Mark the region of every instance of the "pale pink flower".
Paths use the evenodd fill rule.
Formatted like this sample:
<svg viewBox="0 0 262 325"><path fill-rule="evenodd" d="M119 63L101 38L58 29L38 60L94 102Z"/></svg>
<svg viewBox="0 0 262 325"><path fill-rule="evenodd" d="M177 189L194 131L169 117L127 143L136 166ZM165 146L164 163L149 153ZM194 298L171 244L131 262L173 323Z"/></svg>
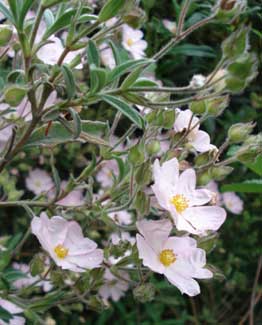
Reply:
<svg viewBox="0 0 262 325"><path fill-rule="evenodd" d="M144 33L140 30L133 29L133 28L127 25L123 25L123 29L122 30L123 32L122 37L123 35L122 44L123 46L136 60L145 57L145 51L147 47L147 42L143 39Z"/></svg>
<svg viewBox="0 0 262 325"><path fill-rule="evenodd" d="M32 233L37 236L38 239L44 250L48 252L50 256L55 262L59 266L63 269L67 269L76 272L84 272L88 269L99 268L103 260L103 250L97 248L97 244L93 241L83 235L81 228L77 222L73 221L68 221L59 216L55 216L50 219L43 211L39 217L34 217L31 223Z"/></svg>
<svg viewBox="0 0 262 325"><path fill-rule="evenodd" d="M113 213L109 213L108 216L117 223L121 225L130 225L132 222L132 215L128 212L124 210L120 211L114 212Z"/></svg>
<svg viewBox="0 0 262 325"><path fill-rule="evenodd" d="M42 193L47 192L53 188L54 186L53 180L47 172L43 170L37 168L31 171L30 171L28 176L25 181L27 189L34 193L34 194L39 195Z"/></svg>
<svg viewBox="0 0 262 325"><path fill-rule="evenodd" d="M238 196L233 192L226 192L222 194L222 198L224 205L228 211L232 212L233 214L237 214L237 215L242 213L244 206L244 204L240 197Z"/></svg>
<svg viewBox="0 0 262 325"><path fill-rule="evenodd" d="M57 205L66 206L81 206L85 204L84 195L83 196L83 191L84 190L77 188L73 190L67 195L62 199L56 202ZM67 181L62 181L61 184L61 188L63 191L66 187L68 183ZM54 197L54 190L51 194L50 192L50 198Z"/></svg>
<svg viewBox="0 0 262 325"><path fill-rule="evenodd" d="M171 221L167 220L151 221L144 220L137 222L137 227L140 233L141 234L137 234L137 245L140 259L142 259L144 265L148 267L155 272L162 274L167 278L170 283L174 285L180 290L182 294L185 293L190 296L194 296L200 293L200 289L199 285L195 279L205 279L210 278L213 276L212 272L204 268L206 264L206 255L204 250L197 248L197 244L196 240L187 236L183 237L169 237L172 227Z"/></svg>
<svg viewBox="0 0 262 325"><path fill-rule="evenodd" d="M0 306L12 315L12 318L7 322L0 320L0 325L24 325L25 323L25 318L21 317L22 316L17 316L17 314L21 314L23 311L23 309L22 309L13 303L7 300L1 299L0 297Z"/></svg>
<svg viewBox="0 0 262 325"><path fill-rule="evenodd" d="M216 206L205 206L210 202L213 197L212 192L206 189L196 189L196 172L192 169L187 169L179 175L179 164L177 159L175 158L165 162L160 166L159 160L155 160L153 168L153 172L155 184L151 187L161 207L170 212L177 229L187 231L193 234L202 235L206 233L206 231L210 230L214 231L218 230L225 220L226 216L226 212L223 208Z"/></svg>
<svg viewBox="0 0 262 325"><path fill-rule="evenodd" d="M104 66L110 68L108 69L112 69L115 68L116 64L112 49L111 48L108 44L104 43L103 43L99 46L100 52L100 54L101 60Z"/></svg>
<svg viewBox="0 0 262 325"><path fill-rule="evenodd" d="M104 275L104 279L105 283L101 286L99 290L99 294L107 303L109 299L111 299L115 302L119 301L120 298L124 296L129 287L128 282L130 278L127 272L122 271L118 271L119 275L123 278L123 280L118 278L111 273L107 268Z"/></svg>
<svg viewBox="0 0 262 325"><path fill-rule="evenodd" d="M177 26L175 21L171 21L167 19L165 19L161 22L163 22L163 24L167 30L169 30L172 34L176 34Z"/></svg>
<svg viewBox="0 0 262 325"><path fill-rule="evenodd" d="M217 149L215 146L210 143L210 136L205 131L199 130L199 123L198 125L199 121L199 120L195 115L192 120L192 114L193 114L189 109L184 111L177 109L177 114L178 112L174 125L174 130L177 132L181 132L188 129L190 125L190 129L191 128L196 125L197 125L188 135L187 136L188 143L197 151L200 152L205 152L211 150Z"/></svg>
<svg viewBox="0 0 262 325"><path fill-rule="evenodd" d="M49 38L50 43L48 43L43 46L38 50L37 54L38 58L46 64L51 65L57 64L58 61L60 57L64 50L64 47L62 42L61 39L55 36L53 36ZM82 53L81 49L76 51L70 52L69 52L64 59L63 62L69 64L77 55ZM76 69L80 69L84 66L80 63L76 68Z"/></svg>
<svg viewBox="0 0 262 325"><path fill-rule="evenodd" d="M102 187L109 187L113 186L115 177L118 177L119 173L118 165L116 161L117 160L108 160L103 163L101 168L96 175L96 180L100 183Z"/></svg>

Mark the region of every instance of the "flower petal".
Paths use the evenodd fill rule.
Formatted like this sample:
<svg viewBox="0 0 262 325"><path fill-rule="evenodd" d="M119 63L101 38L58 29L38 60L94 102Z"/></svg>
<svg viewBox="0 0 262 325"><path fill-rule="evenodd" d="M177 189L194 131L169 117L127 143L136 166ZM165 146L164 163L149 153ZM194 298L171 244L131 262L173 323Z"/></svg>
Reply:
<svg viewBox="0 0 262 325"><path fill-rule="evenodd" d="M195 279L189 277L185 277L182 275L178 273L172 271L172 268L169 268L165 273L165 275L171 284L175 285L181 292L182 294L185 293L190 296L194 296L199 294L200 293L200 289L199 285Z"/></svg>
<svg viewBox="0 0 262 325"><path fill-rule="evenodd" d="M190 142L193 147L199 152L206 152L215 147L210 144L210 136L206 132L199 130L201 131L196 132L192 138L192 139Z"/></svg>
<svg viewBox="0 0 262 325"><path fill-rule="evenodd" d="M153 167L153 174L155 182L156 183L160 181L165 181L168 185L168 183L173 186L177 186L179 173L179 164L177 159L175 158L174 158L165 162L164 162L161 167L158 159L155 160Z"/></svg>

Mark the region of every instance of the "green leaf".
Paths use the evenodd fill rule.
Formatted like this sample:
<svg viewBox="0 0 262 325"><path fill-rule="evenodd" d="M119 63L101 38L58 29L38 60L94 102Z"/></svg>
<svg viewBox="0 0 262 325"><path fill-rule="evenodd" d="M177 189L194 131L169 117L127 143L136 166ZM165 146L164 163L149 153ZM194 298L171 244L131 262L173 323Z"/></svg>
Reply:
<svg viewBox="0 0 262 325"><path fill-rule="evenodd" d="M76 83L74 77L74 76L71 70L67 65L63 65L61 69L63 74L66 86L67 92L67 97L69 100L73 98L75 96L76 92Z"/></svg>
<svg viewBox="0 0 262 325"><path fill-rule="evenodd" d="M140 78L131 86L136 87L158 87L159 85L155 81L145 78Z"/></svg>
<svg viewBox="0 0 262 325"><path fill-rule="evenodd" d="M113 54L116 64L116 65L120 65L122 62L123 61L121 56L120 51L116 45L111 40L110 39L108 43L112 50Z"/></svg>
<svg viewBox="0 0 262 325"><path fill-rule="evenodd" d="M80 135L82 131L81 119L80 119L79 115L74 109L70 108L69 107L69 111L73 119L74 125L74 139L77 139Z"/></svg>
<svg viewBox="0 0 262 325"><path fill-rule="evenodd" d="M144 122L142 116L133 108L127 104L127 103L116 97L108 95L102 95L101 98L110 105L114 107L122 113L133 122L140 128L143 128L144 124Z"/></svg>
<svg viewBox="0 0 262 325"><path fill-rule="evenodd" d="M89 65L93 64L97 67L101 66L100 65L100 57L99 52L94 42L90 40L89 40L87 48L87 53L88 61Z"/></svg>
<svg viewBox="0 0 262 325"><path fill-rule="evenodd" d="M21 30L23 29L23 26L25 18L29 10L32 6L34 4L34 0L24 0L23 4L19 13L19 18L18 25Z"/></svg>
<svg viewBox="0 0 262 325"><path fill-rule="evenodd" d="M14 18L12 14L4 4L0 2L0 12L2 12L2 13L8 20L14 24L15 24Z"/></svg>
<svg viewBox="0 0 262 325"><path fill-rule="evenodd" d="M115 67L110 73L108 78L108 82L110 82L117 78L121 77L124 74L130 71L133 71L134 69L147 64L151 62L153 63L155 61L146 59L142 59L140 60L130 60L123 63Z"/></svg>
<svg viewBox="0 0 262 325"><path fill-rule="evenodd" d="M0 320L4 320L2 321L9 323L10 320L12 320L13 316L5 309L0 306Z"/></svg>
<svg viewBox="0 0 262 325"><path fill-rule="evenodd" d="M126 89L132 86L136 81L139 77L142 72L143 72L144 68L143 67L139 67L135 69L125 78L121 85L121 89Z"/></svg>
<svg viewBox="0 0 262 325"><path fill-rule="evenodd" d="M169 51L174 55L182 55L196 57L200 57L215 58L217 57L217 53L210 47L205 45L183 44L183 45L176 46L173 50Z"/></svg>
<svg viewBox="0 0 262 325"><path fill-rule="evenodd" d="M100 22L104 22L117 15L121 8L122 8L126 1L124 0L108 0L104 6L102 8L99 14L99 16L98 18Z"/></svg>
<svg viewBox="0 0 262 325"><path fill-rule="evenodd" d="M93 94L97 92L102 89L105 85L107 80L107 77L108 75L106 70L101 68L96 68L96 66L92 64L90 67L90 93Z"/></svg>
<svg viewBox="0 0 262 325"><path fill-rule="evenodd" d="M262 180L260 179L256 180L249 180L242 183L236 183L224 185L221 188L222 192L226 192L230 191L234 192L251 193L262 193Z"/></svg>
<svg viewBox="0 0 262 325"><path fill-rule="evenodd" d="M254 163L249 163L245 164L247 167L260 176L262 176L262 155L260 155L260 157L259 155Z"/></svg>
<svg viewBox="0 0 262 325"><path fill-rule="evenodd" d="M45 135L46 129L46 125L43 126L35 130L28 141L25 147L38 146L52 145L56 145L73 141L75 141L73 132L74 126L74 122L68 122L70 127L71 131L64 127L61 123L57 122L53 122L50 128L47 136ZM87 121L82 121L82 127L81 140L83 135L83 141L98 144L108 145L109 144L100 137L105 134L108 130L108 124L96 121L91 121L85 120Z"/></svg>

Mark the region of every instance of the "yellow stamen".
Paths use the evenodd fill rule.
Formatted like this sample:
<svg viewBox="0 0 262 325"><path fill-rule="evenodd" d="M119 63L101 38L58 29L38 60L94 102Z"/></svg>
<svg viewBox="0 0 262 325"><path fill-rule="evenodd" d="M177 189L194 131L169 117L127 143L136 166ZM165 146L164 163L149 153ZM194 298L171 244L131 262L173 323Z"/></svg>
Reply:
<svg viewBox="0 0 262 325"><path fill-rule="evenodd" d="M189 200L184 196L179 194L174 196L173 196L170 201L175 207L178 213L181 213L189 207Z"/></svg>
<svg viewBox="0 0 262 325"><path fill-rule="evenodd" d="M132 46L134 43L134 41L130 38L126 40L128 41L127 42L128 46Z"/></svg>
<svg viewBox="0 0 262 325"><path fill-rule="evenodd" d="M167 250L163 250L160 254L159 257L160 261L163 265L167 267L169 266L176 261L176 256L173 251L174 250L169 249L165 249Z"/></svg>
<svg viewBox="0 0 262 325"><path fill-rule="evenodd" d="M68 255L69 250L65 247L64 246L59 244L60 245L58 245L54 248L54 252L55 252L58 258L63 259Z"/></svg>

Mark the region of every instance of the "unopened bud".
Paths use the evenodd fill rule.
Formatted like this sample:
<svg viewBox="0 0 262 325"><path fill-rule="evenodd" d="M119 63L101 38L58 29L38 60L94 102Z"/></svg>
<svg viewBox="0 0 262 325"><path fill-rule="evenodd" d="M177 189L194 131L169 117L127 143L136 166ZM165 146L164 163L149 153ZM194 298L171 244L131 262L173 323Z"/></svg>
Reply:
<svg viewBox="0 0 262 325"><path fill-rule="evenodd" d="M145 19L146 16L144 11L140 8L139 7L135 7L126 15L122 16L123 21L128 25L135 29L138 29L144 23Z"/></svg>
<svg viewBox="0 0 262 325"><path fill-rule="evenodd" d="M241 14L244 10L246 6L246 0L219 0L218 4L215 8L217 13L216 18L220 21L224 23L229 23L231 22Z"/></svg>
<svg viewBox="0 0 262 325"><path fill-rule="evenodd" d="M34 256L30 263L30 272L32 276L34 276L42 274L45 270L46 266L45 265L45 259L43 255L42 254L38 254Z"/></svg>
<svg viewBox="0 0 262 325"><path fill-rule="evenodd" d="M240 143L245 141L253 130L255 126L255 124L249 123L238 123L231 126L228 132L228 138L231 144L232 143Z"/></svg>
<svg viewBox="0 0 262 325"><path fill-rule="evenodd" d="M221 166L219 167L211 167L208 172L211 177L211 179L218 181L222 180L227 176L233 171L233 168L228 166Z"/></svg>
<svg viewBox="0 0 262 325"><path fill-rule="evenodd" d="M15 107L21 103L27 92L28 91L24 88L17 86L11 86L5 90L4 94L4 98L5 102L11 106Z"/></svg>
<svg viewBox="0 0 262 325"><path fill-rule="evenodd" d="M198 174L197 177L197 184L200 186L204 186L208 184L212 179L212 178L208 171L204 171L204 172Z"/></svg>
<svg viewBox="0 0 262 325"><path fill-rule="evenodd" d="M143 147L141 144L138 144L134 146L130 149L129 156L129 160L133 165L137 165L142 164L145 158Z"/></svg>
<svg viewBox="0 0 262 325"><path fill-rule="evenodd" d="M149 155L151 156L157 154L160 150L161 149L160 142L157 140L152 140L146 144L146 150L148 154Z"/></svg>
<svg viewBox="0 0 262 325"><path fill-rule="evenodd" d="M227 39L226 38L222 44L223 52L224 57L232 61L237 58L246 53L249 43L249 39L250 27L245 27L245 26L233 32Z"/></svg>
<svg viewBox="0 0 262 325"><path fill-rule="evenodd" d="M6 46L8 44L12 37L13 31L12 27L9 25L3 24L1 25L0 26L0 47Z"/></svg>
<svg viewBox="0 0 262 325"><path fill-rule="evenodd" d="M148 284L144 284L137 287L133 290L133 294L135 299L140 302L143 303L149 302L153 300L155 296L155 290L154 286L150 283L146 283Z"/></svg>
<svg viewBox="0 0 262 325"><path fill-rule="evenodd" d="M207 111L210 116L212 116L216 117L222 114L224 110L228 107L229 101L229 97L227 94L226 96L222 96L211 99L207 101Z"/></svg>

